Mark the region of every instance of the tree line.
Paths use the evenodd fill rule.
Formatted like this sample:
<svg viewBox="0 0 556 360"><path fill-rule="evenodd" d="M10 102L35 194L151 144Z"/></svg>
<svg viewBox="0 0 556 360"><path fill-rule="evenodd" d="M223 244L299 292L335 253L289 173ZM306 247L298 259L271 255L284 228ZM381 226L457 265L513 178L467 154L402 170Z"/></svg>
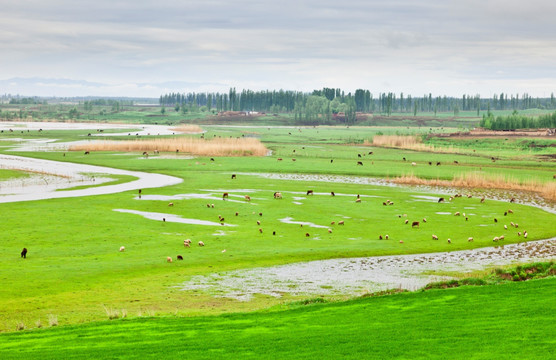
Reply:
<svg viewBox="0 0 556 360"><path fill-rule="evenodd" d="M496 94L488 98L482 98L479 94L471 95L465 94L461 97L434 96L430 93L422 96L415 96L391 93L379 93L376 98L369 90L358 89L353 93L344 91L338 88L325 88L309 92L304 92L284 90L270 90L256 91L247 89L237 92L235 88L231 88L227 93L170 93L161 95L158 102L162 106L186 106L199 108L205 106L207 110L224 111L252 111L270 113L292 113L297 117L307 117L307 110L310 118L312 113L319 113L319 117L330 118L336 114L353 110L357 112L385 114L389 116L393 113L411 113L415 116L419 113L453 112L456 117L463 111L474 111L478 117L481 111L502 110L521 110L534 108L543 109L556 109L556 99L553 92L549 98L532 97L526 93L520 95L503 93Z"/></svg>

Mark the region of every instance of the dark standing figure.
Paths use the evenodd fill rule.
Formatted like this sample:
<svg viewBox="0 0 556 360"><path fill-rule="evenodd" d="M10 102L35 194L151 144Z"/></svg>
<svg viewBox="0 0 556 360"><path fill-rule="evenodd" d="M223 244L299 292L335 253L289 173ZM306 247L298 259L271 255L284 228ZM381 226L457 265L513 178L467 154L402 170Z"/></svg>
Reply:
<svg viewBox="0 0 556 360"><path fill-rule="evenodd" d="M26 258L27 250L28 252L27 248L23 248L22 253L21 251L21 256L22 258Z"/></svg>

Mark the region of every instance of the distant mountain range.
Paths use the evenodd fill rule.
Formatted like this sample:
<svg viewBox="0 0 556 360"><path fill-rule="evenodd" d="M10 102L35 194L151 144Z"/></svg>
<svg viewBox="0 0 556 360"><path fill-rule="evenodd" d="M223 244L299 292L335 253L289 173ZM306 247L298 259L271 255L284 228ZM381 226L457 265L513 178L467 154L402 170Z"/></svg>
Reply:
<svg viewBox="0 0 556 360"><path fill-rule="evenodd" d="M170 81L151 83L135 83L131 82L127 83L113 84L72 79L32 77L28 78L16 77L7 79L0 80L0 94L7 94L25 96L56 97L131 97L158 98L161 94L171 92L204 92L208 86L213 89L212 91L227 91L228 85L217 83L201 83L182 81Z"/></svg>

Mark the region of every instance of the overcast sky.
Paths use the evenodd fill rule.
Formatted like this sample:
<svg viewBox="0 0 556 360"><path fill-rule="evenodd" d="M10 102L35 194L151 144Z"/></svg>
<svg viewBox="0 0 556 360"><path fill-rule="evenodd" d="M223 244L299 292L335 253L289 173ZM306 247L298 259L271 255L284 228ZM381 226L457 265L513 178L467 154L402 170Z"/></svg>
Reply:
<svg viewBox="0 0 556 360"><path fill-rule="evenodd" d="M157 97L163 92L225 91L229 88L311 90L326 87L341 88L347 92L360 88L368 89L374 94L389 91L420 96L424 94L460 96L464 94L479 94L489 98L493 93L529 94L535 96L547 96L556 91L556 1L550 0L283 0L161 0L90 0L0 0L0 93L32 95L79 96L92 95Z"/></svg>

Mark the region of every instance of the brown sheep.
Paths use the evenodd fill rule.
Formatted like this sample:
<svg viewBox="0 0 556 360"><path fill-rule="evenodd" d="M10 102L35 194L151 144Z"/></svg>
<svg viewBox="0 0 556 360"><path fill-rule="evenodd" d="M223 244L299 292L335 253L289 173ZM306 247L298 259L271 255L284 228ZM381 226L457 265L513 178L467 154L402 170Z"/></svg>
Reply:
<svg viewBox="0 0 556 360"><path fill-rule="evenodd" d="M281 192L275 192L274 195L274 199L282 199L282 195Z"/></svg>
<svg viewBox="0 0 556 360"><path fill-rule="evenodd" d="M305 234L306 237L310 237L310 234L308 233Z"/></svg>
<svg viewBox="0 0 556 360"><path fill-rule="evenodd" d="M484 203L485 201L485 197L482 197L480 200L481 203Z"/></svg>
<svg viewBox="0 0 556 360"><path fill-rule="evenodd" d="M382 235L379 235L379 240L382 240L383 239Z"/></svg>
<svg viewBox="0 0 556 360"><path fill-rule="evenodd" d="M169 203L168 204L169 207L171 207L175 205L171 202Z"/></svg>
<svg viewBox="0 0 556 360"><path fill-rule="evenodd" d="M357 165L363 166L363 163L361 161L357 161Z"/></svg>
<svg viewBox="0 0 556 360"><path fill-rule="evenodd" d="M508 210L507 212L510 214L513 214L513 210L509 209Z"/></svg>
<svg viewBox="0 0 556 360"><path fill-rule="evenodd" d="M24 247L21 253L21 257L24 258L26 258L26 255L28 251L27 248Z"/></svg>
<svg viewBox="0 0 556 360"><path fill-rule="evenodd" d="M361 203L361 199L359 198L358 198L354 201L357 203Z"/></svg>
<svg viewBox="0 0 556 360"><path fill-rule="evenodd" d="M282 158L278 158L277 161L282 161L283 159Z"/></svg>
<svg viewBox="0 0 556 360"><path fill-rule="evenodd" d="M511 203L515 203L516 199L512 197L509 202Z"/></svg>
<svg viewBox="0 0 556 360"><path fill-rule="evenodd" d="M415 227L419 228L420 223L417 221L413 222L412 223L412 228Z"/></svg>
<svg viewBox="0 0 556 360"><path fill-rule="evenodd" d="M224 194L223 192L223 200L229 197L229 195L226 191Z"/></svg>
<svg viewBox="0 0 556 360"><path fill-rule="evenodd" d="M389 235L387 233L385 236L386 241L387 240L389 239Z"/></svg>
<svg viewBox="0 0 556 360"><path fill-rule="evenodd" d="M263 233L263 229L261 228L258 229L259 233L263 234L261 233Z"/></svg>
<svg viewBox="0 0 556 360"><path fill-rule="evenodd" d="M344 221L342 221L344 220L340 221L339 220L338 225L344 225Z"/></svg>
<svg viewBox="0 0 556 360"><path fill-rule="evenodd" d="M244 197L246 201L251 201L251 199L249 195L245 195Z"/></svg>
<svg viewBox="0 0 556 360"><path fill-rule="evenodd" d="M331 225L335 225L335 221L333 221L332 220Z"/></svg>

